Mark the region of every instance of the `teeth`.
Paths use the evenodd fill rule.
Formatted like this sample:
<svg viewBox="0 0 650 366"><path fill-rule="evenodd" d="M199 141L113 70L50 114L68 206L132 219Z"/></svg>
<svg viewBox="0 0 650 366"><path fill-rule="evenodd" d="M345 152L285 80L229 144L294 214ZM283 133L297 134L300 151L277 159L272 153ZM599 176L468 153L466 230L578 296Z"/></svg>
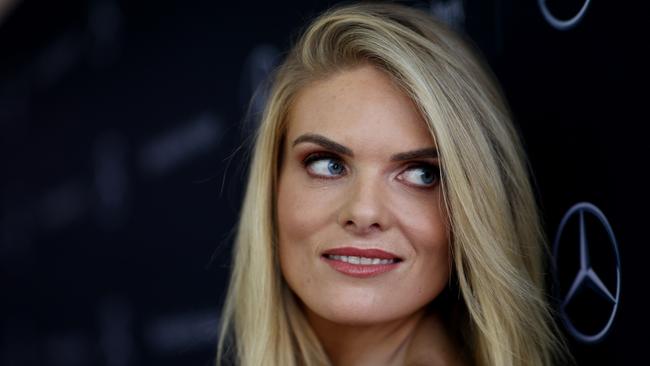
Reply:
<svg viewBox="0 0 650 366"><path fill-rule="evenodd" d="M328 255L330 259L344 262L352 264L370 265L391 264L396 261L393 259L386 259L372 258L352 256Z"/></svg>

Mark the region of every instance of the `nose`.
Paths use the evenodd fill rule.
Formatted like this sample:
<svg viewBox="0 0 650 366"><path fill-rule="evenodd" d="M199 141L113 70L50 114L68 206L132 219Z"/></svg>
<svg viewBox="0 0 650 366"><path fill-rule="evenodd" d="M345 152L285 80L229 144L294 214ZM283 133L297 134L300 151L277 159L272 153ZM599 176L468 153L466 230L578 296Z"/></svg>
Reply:
<svg viewBox="0 0 650 366"><path fill-rule="evenodd" d="M365 176L358 176L353 181L347 191L338 215L338 222L345 230L357 235L366 235L375 232L385 231L388 227L390 218L390 214L387 205L387 197L385 193L380 179L374 176L368 174Z"/></svg>

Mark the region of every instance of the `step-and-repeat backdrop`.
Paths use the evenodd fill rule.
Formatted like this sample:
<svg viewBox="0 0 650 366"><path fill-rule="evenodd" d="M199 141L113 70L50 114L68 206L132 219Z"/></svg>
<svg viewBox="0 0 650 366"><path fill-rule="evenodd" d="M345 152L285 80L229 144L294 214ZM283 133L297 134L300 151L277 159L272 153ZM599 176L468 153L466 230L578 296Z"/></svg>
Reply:
<svg viewBox="0 0 650 366"><path fill-rule="evenodd" d="M264 104L264 92L254 95L306 21L337 1L166 1L70 0L64 1L4 0L0 4L0 365L110 365L208 365L213 363L219 318L228 269L231 243L245 176L244 155L239 148L256 125L254 117ZM642 2L617 2L609 0L449 0L406 2L423 9L469 35L482 50L503 85L526 144L555 264L549 271L559 321L579 365L639 364L644 358L648 304L648 202L646 178L649 138L644 132L648 122L647 33L642 24Z"/></svg>

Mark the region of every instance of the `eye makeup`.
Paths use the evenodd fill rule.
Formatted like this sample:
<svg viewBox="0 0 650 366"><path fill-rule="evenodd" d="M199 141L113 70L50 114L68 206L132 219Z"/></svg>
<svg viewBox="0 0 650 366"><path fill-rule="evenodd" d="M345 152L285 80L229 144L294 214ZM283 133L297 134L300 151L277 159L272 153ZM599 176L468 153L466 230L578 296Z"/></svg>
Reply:
<svg viewBox="0 0 650 366"><path fill-rule="evenodd" d="M310 175L313 175L319 178L332 179L346 174L347 170L343 161L337 155L329 153L317 152L308 155L302 162L303 165ZM322 171L326 170L327 172L332 174L331 176L317 172L318 170ZM332 161L324 166L321 162L327 162L328 160ZM316 168L313 167L318 164L321 165Z"/></svg>
<svg viewBox="0 0 650 366"><path fill-rule="evenodd" d="M343 159L334 153L320 151L318 152L309 153L302 160L302 165L309 175L316 179L337 179L348 174L348 169ZM415 188L424 190L431 189L438 185L440 181L440 168L437 164L426 161L410 161L402 171L396 176L397 180L408 186Z"/></svg>
<svg viewBox="0 0 650 366"><path fill-rule="evenodd" d="M407 167L403 172L398 175L398 179L408 185L416 188L427 189L433 188L439 184L440 180L440 169L438 165L427 162L415 162ZM408 178L422 178L427 180L432 179L432 182L426 182L423 184L413 183L408 181L408 179L402 178L406 173L410 173ZM425 171L424 173L420 174L413 174L411 173L418 170ZM428 170L430 174L425 173ZM426 175L432 176L430 178Z"/></svg>

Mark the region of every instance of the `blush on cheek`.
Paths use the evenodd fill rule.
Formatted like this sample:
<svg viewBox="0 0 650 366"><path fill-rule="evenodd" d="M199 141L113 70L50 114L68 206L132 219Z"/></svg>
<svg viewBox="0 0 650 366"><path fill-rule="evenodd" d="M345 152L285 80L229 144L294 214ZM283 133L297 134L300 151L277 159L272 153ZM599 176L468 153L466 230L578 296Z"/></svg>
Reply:
<svg viewBox="0 0 650 366"><path fill-rule="evenodd" d="M291 208L287 210L279 210L278 219L279 231L287 246L295 246L302 242L306 241L314 230L313 220L310 216L308 212L306 212L302 209L294 208L296 209Z"/></svg>
<svg viewBox="0 0 650 366"><path fill-rule="evenodd" d="M335 221L332 214L335 208L333 205L338 200L334 196L336 192L330 189L324 189L321 187L306 187L299 178L289 174L279 191L278 198L278 221L279 229L285 233L287 238L292 241L297 240L301 241L317 235L317 233Z"/></svg>

